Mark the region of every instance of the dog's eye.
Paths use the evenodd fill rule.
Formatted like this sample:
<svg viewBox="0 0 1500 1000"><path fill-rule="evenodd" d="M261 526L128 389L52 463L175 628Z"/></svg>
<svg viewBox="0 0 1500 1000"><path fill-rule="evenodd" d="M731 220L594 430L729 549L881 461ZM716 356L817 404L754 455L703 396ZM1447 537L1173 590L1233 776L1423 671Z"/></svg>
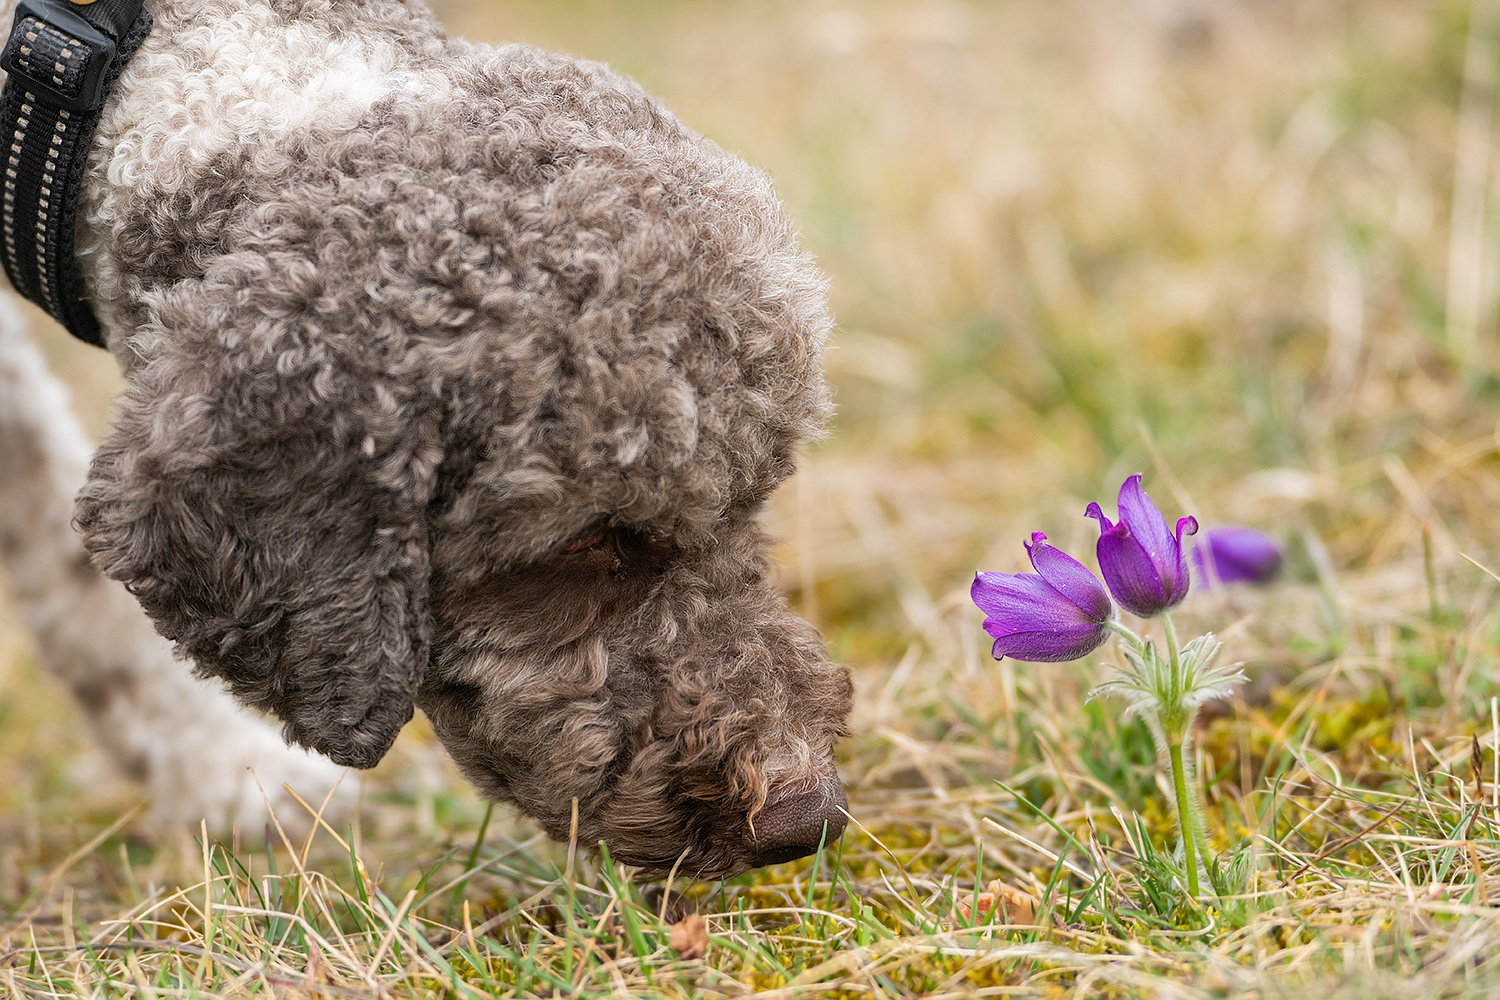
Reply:
<svg viewBox="0 0 1500 1000"><path fill-rule="evenodd" d="M654 538L646 532L629 526L603 525L593 527L559 546L550 561L570 573L590 572L609 576L617 582L632 580L649 580L661 572L673 560L675 550L666 542Z"/></svg>
<svg viewBox="0 0 1500 1000"><path fill-rule="evenodd" d="M563 549L564 554L575 554L590 549L606 541L606 534L601 531L573 541L567 544Z"/></svg>
<svg viewBox="0 0 1500 1000"><path fill-rule="evenodd" d="M609 530L600 530L582 536L566 544L560 552L567 561L583 560L597 565L602 569L607 570L614 579L623 580L626 574L625 546L619 533Z"/></svg>

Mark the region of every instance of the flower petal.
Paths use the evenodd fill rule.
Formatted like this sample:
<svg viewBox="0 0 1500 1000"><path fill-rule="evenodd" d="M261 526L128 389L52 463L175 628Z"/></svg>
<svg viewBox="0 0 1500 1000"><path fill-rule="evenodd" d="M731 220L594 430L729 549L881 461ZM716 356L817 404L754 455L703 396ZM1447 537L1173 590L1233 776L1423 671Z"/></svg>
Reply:
<svg viewBox="0 0 1500 1000"><path fill-rule="evenodd" d="M1197 533L1199 526L1196 518L1189 515L1180 518L1176 524L1173 545L1176 557L1174 564L1163 572L1164 582L1168 600L1168 607L1176 606L1184 599L1189 589L1191 577L1187 564L1187 553L1181 542L1185 535L1192 535Z"/></svg>
<svg viewBox="0 0 1500 1000"><path fill-rule="evenodd" d="M1165 567L1177 564L1177 550L1173 534L1168 530L1164 516L1141 488L1142 476L1135 473L1122 484L1118 497L1120 523L1126 525L1141 547L1160 572Z"/></svg>
<svg viewBox="0 0 1500 1000"><path fill-rule="evenodd" d="M1116 601L1129 610L1142 617L1151 617L1167 607L1167 596L1158 567L1122 521L1100 537L1096 549L1101 571Z"/></svg>
<svg viewBox="0 0 1500 1000"><path fill-rule="evenodd" d="M1110 633L1106 625L1090 625L1070 629L1010 633L996 638L991 653L997 660L1007 656L1027 662L1063 662L1081 658L1096 649L1108 639Z"/></svg>
<svg viewBox="0 0 1500 1000"><path fill-rule="evenodd" d="M1006 574L980 571L971 586L971 600L989 617L1007 621L1017 618L1025 619L1037 614L1037 608L1059 603L1060 594L1037 574ZM1063 599L1075 614L1067 624L1077 624L1082 618L1082 612Z"/></svg>
<svg viewBox="0 0 1500 1000"><path fill-rule="evenodd" d="M1105 622L1112 616L1113 607L1106 589L1093 574L1077 560L1047 542L1045 533L1035 532L1027 548L1033 566L1047 583L1081 610L1093 622Z"/></svg>

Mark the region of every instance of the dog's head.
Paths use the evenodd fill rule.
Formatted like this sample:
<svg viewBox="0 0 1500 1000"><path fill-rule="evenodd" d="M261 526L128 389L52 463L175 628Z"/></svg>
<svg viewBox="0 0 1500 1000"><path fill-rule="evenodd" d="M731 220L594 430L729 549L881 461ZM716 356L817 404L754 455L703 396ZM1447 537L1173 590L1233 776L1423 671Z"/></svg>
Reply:
<svg viewBox="0 0 1500 1000"><path fill-rule="evenodd" d="M454 572L434 572L434 655L418 700L465 774L489 796L516 801L558 839L575 832L584 845L606 841L618 860L663 871L678 865L688 874L724 874L809 853L842 831L844 802L830 754L850 704L847 674L830 663L812 630L788 611L764 580L764 541L748 510L726 515L717 540L695 548L624 524L601 526L545 555L485 573L438 556Z"/></svg>
<svg viewBox="0 0 1500 1000"><path fill-rule="evenodd" d="M219 207L211 257L161 264L166 279L148 288L131 348L141 360L79 504L78 520L99 566L131 587L163 632L206 673L225 678L239 697L284 719L287 737L353 766L374 765L419 704L467 776L487 794L516 802L555 836L607 842L616 858L646 867L716 875L805 854L842 831L844 799L831 760L851 702L847 673L770 588L758 511L793 467L796 444L820 432L829 409L819 361L829 324L822 281L800 250L765 178L685 129L636 88L598 68L517 49L474 70L472 98L413 109L393 100L357 136L304 149L300 158L238 163L233 204ZM143 196L140 221L121 221L150 268L163 219Z"/></svg>

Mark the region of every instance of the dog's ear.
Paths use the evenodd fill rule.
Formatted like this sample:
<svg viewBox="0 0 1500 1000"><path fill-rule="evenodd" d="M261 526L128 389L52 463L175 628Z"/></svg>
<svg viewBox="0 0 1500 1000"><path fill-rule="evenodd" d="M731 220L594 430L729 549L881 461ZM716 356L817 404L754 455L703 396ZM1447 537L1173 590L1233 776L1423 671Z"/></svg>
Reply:
<svg viewBox="0 0 1500 1000"><path fill-rule="evenodd" d="M235 312L190 301L168 302L134 344L151 359L133 375L114 428L96 455L75 515L97 566L129 587L166 637L206 675L222 677L241 700L281 718L286 738L355 768L377 764L409 718L429 654L427 513L441 457L441 410L437 396L411 369L415 362L379 331L348 331L358 318L275 319L262 315L234 330ZM328 334L326 325L346 325L344 333Z"/></svg>

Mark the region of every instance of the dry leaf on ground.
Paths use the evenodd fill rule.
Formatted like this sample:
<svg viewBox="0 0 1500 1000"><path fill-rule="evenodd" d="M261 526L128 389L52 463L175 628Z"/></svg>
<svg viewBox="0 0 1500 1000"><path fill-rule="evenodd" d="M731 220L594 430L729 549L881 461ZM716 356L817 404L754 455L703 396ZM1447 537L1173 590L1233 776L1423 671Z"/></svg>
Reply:
<svg viewBox="0 0 1500 1000"><path fill-rule="evenodd" d="M681 959L688 960L699 958L705 954L708 946L708 939L706 923L700 915L693 913L671 926L669 934L669 945Z"/></svg>
<svg viewBox="0 0 1500 1000"><path fill-rule="evenodd" d="M970 896L961 896L957 901L957 910L967 920L978 922L988 915L990 923L1009 925L1034 925L1038 901L1033 897L998 880L990 882L975 900ZM978 917L973 916L974 903L977 903Z"/></svg>

